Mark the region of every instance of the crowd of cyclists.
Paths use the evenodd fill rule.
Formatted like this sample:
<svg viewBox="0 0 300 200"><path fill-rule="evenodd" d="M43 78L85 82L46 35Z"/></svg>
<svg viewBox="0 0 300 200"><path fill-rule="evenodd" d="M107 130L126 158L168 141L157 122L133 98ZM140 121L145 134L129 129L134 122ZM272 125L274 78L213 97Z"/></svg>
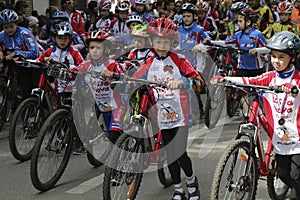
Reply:
<svg viewBox="0 0 300 200"><path fill-rule="evenodd" d="M298 55L300 44L299 37L300 20L299 16L300 8L300 0L286 1L275 0L262 2L258 0L239 1L235 0L182 0L171 0L150 2L146 0L118 1L114 11L110 0L90 1L86 11L76 10L76 0L62 0L60 9L54 6L47 8L44 16L33 11L32 16L25 17L27 5L26 1L19 1L9 9L1 6L0 20L2 32L0 34L0 69L5 73L9 69L15 71L22 98L29 98L31 90L37 85L35 78L38 74L30 68L18 66L13 60L21 59L35 59L40 62L50 63L51 60L68 64L72 71L82 73L89 71L101 72L102 77L96 78L87 75L83 77L93 94L98 110L103 116L110 141L115 143L122 131L122 118L125 112L119 112L122 102L109 85L115 78L114 74L126 74L134 77L157 81L167 81L168 87L158 92L157 109L161 113L164 104L169 104L177 115L173 118L157 118L158 127L162 130L164 142L168 144L174 139L176 134L180 134L180 138L167 149L167 156L173 160L176 155L175 162L168 163L175 190L172 199L187 199L181 181L180 169L185 172L188 199L193 200L201 199L197 177L193 172L192 162L186 151L188 129L192 124L192 116L201 118L204 114L203 103L199 95L206 92L205 81L209 82L208 77L201 76L207 69L207 59L211 53L203 45L233 46L238 49L249 50L249 54L238 54L235 76L242 78L215 77L211 80L226 80L263 85L282 84L285 93L278 97L267 97L269 108L267 115L273 122L275 132L273 142L277 154L278 174L291 189L293 199L300 199L300 153L298 112L299 100L288 94L293 86L299 87ZM55 79L59 96L73 93L75 74L68 74L70 81ZM259 58L261 53L271 52L271 63L275 71L264 73L265 69ZM196 93L199 110L191 110L189 94L192 90ZM140 60L139 69L131 68L131 58ZM244 99L243 116L248 117L247 99ZM120 63L115 60L121 56L128 58L128 62ZM83 143L77 142L78 149L73 151L84 152ZM288 105L294 112L287 112ZM177 146L184 146L178 153ZM288 139L281 134L289 133Z"/></svg>

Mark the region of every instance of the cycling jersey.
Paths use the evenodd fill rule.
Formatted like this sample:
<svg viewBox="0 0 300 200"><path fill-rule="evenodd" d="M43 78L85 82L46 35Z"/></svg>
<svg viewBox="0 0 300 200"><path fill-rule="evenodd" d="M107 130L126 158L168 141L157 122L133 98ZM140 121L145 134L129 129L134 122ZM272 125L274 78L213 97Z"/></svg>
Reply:
<svg viewBox="0 0 300 200"><path fill-rule="evenodd" d="M198 20L196 23L202 27L203 27L203 30L208 34L211 39L215 40L217 36L218 32L218 29L216 24L213 18L211 17L206 17L204 20L200 21Z"/></svg>
<svg viewBox="0 0 300 200"><path fill-rule="evenodd" d="M3 30L0 34L0 40L1 50L5 52L10 53L14 52L15 55L30 59L34 59L38 57L38 49L36 41L33 35L29 29L22 27L18 26L16 32L13 36L8 36Z"/></svg>
<svg viewBox="0 0 300 200"><path fill-rule="evenodd" d="M159 130L169 129L182 126L191 126L191 108L189 92L192 89L193 83L197 85L200 91L200 86L204 86L204 81L196 71L191 64L186 58L185 56L170 51L166 57L159 57L158 55L154 55L147 59L145 63L134 73L133 77L137 78L141 78L157 82L168 82L172 80L181 80L183 83L183 87L187 89L188 91L181 89L176 90L172 90L167 88L162 88L153 90L154 97L156 101L156 105L152 108L155 111L158 124Z"/></svg>
<svg viewBox="0 0 300 200"><path fill-rule="evenodd" d="M144 23L148 23L153 20L155 19L153 17L150 13L146 12L141 13L135 12L131 14L133 15L140 16L143 22Z"/></svg>
<svg viewBox="0 0 300 200"><path fill-rule="evenodd" d="M239 49L248 50L259 47L264 47L267 43L267 42L265 38L261 32L253 28L249 29L251 30L245 31L240 31L223 41L212 41L212 43L223 45L233 45L239 48ZM238 54L238 68L242 69L251 70L255 70L263 67L263 66L260 62L260 61L256 56L246 53L242 54Z"/></svg>
<svg viewBox="0 0 300 200"><path fill-rule="evenodd" d="M85 32L84 27L85 29L85 23L84 25L83 17L81 13L77 11L73 11L70 15L69 19L69 23L70 23L72 27L75 32L82 36L84 36ZM65 10L64 12L66 12Z"/></svg>
<svg viewBox="0 0 300 200"><path fill-rule="evenodd" d="M295 7L293 9L290 17L291 21L292 21L298 25L298 29L300 30L300 9Z"/></svg>
<svg viewBox="0 0 300 200"><path fill-rule="evenodd" d="M268 120L268 127L273 130L272 141L274 148L275 153L283 155L300 154L300 139L299 135L300 131L300 123L299 119L300 113L300 100L299 95L295 98L290 95L286 95L285 93L262 93L263 100L265 113ZM297 86L299 91L300 83L300 71L294 68L289 72L280 74L275 71L268 72L256 77L248 78L250 77L227 77L228 80L234 82L267 86L281 85L285 83L290 83ZM282 133L289 134L289 140L282 140ZM283 126L279 125L278 120L282 118L286 121Z"/></svg>
<svg viewBox="0 0 300 200"><path fill-rule="evenodd" d="M259 30L265 35L269 28L268 28L274 21L272 13L270 9L267 5L261 6L263 5L258 5L257 7L253 8L254 11L259 14L259 18L257 23L258 25L258 30Z"/></svg>
<svg viewBox="0 0 300 200"><path fill-rule="evenodd" d="M299 32L297 24L294 23L289 20L288 21L283 23L284 22L277 22L271 25L271 26L266 35L266 39L269 39L275 34L282 31L287 31L295 33L297 36L299 33Z"/></svg>
<svg viewBox="0 0 300 200"><path fill-rule="evenodd" d="M115 18L111 23L112 28L111 29L112 32L115 37L118 36L125 34L130 33L130 31L126 24L126 22L121 22L119 19Z"/></svg>
<svg viewBox="0 0 300 200"><path fill-rule="evenodd" d="M76 66L77 66L83 62L83 59L81 55L77 50L70 46L65 50L63 50L55 46L45 51L45 53L41 55L38 59L39 62L44 62L44 58L49 56L52 60L63 63L68 64L71 70L74 70ZM57 83L56 81L58 93L67 92L72 92L73 90L74 85L75 81L66 81L59 79L57 79Z"/></svg>
<svg viewBox="0 0 300 200"><path fill-rule="evenodd" d="M193 23L190 28L186 28L185 25L179 27L178 31L179 33L179 40L180 48L192 49L194 46L200 43L206 38L210 38L206 32L204 32L203 28L198 25L199 24ZM193 66L200 69L196 71L203 71L205 64L205 54L204 54L200 52L196 54L200 54L197 57L194 53L187 51L182 51L181 53L188 57Z"/></svg>
<svg viewBox="0 0 300 200"><path fill-rule="evenodd" d="M100 17L97 18L94 22L91 28L91 30L97 30L99 31L110 32L110 31L112 27L112 22L115 18L110 16L109 14L108 16L104 18Z"/></svg>

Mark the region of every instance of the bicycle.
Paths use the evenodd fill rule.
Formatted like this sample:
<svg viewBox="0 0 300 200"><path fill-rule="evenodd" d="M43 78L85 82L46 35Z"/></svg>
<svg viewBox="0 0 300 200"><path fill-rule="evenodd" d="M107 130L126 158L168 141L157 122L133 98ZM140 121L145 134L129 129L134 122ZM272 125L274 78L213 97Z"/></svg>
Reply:
<svg viewBox="0 0 300 200"><path fill-rule="evenodd" d="M31 67L38 69L41 73L39 79L37 88L32 89L31 96L23 101L17 108L13 116L9 132L9 145L12 155L18 160L22 162L30 159L37 135L43 123L49 114L53 113L57 108L57 92L55 86L51 84L49 78L52 77L59 77L59 73L64 73L61 71L69 69L67 68L69 67L65 64L52 61L49 66L43 63L39 63L33 60L29 60L25 61L16 61L17 65Z"/></svg>
<svg viewBox="0 0 300 200"><path fill-rule="evenodd" d="M208 92L206 104L204 114L205 112L205 125L210 129L215 127L219 120L221 115L220 114L223 108L226 99L227 105L227 114L231 117L237 114L237 110L241 105L241 96L237 90L231 89L227 89L222 85L216 85L208 84ZM209 45L216 50L214 58L216 61L212 67L208 77L210 78L217 75L234 76L234 70L237 64L236 58L233 54L240 53L249 53L248 50L237 49L229 46Z"/></svg>
<svg viewBox="0 0 300 200"><path fill-rule="evenodd" d="M84 120L75 118L82 116L87 117L83 112L84 109L80 101L72 101L70 95L64 95L60 101L63 107L54 111L46 120L43 124L38 135L31 157L30 170L30 174L32 183L35 188L41 191L47 191L54 187L64 173L72 153L73 141L77 133L76 129L84 125ZM107 134L102 130L102 132L95 133L91 133L89 138L84 138L88 143L88 150L93 150L93 144ZM93 166L102 166L101 159L96 159L92 153L88 151L87 156L88 160ZM86 72L96 77L100 76L99 72ZM74 117L77 122L79 121L83 122L75 126L74 121ZM100 157L105 156L107 152L105 148ZM95 113L89 113L88 117L93 117ZM78 94L82 97L85 97L85 94ZM72 108L77 108L75 114ZM89 124L84 126L89 127ZM70 71L69 71L69 73L75 73Z"/></svg>
<svg viewBox="0 0 300 200"><path fill-rule="evenodd" d="M109 164L105 169L103 187L103 200L118 199L128 199L132 200L136 198L143 176L143 170L147 168L151 165L158 165L158 176L161 183L166 187L173 183L166 164L166 153L163 148L162 134L161 131L153 135L150 133L156 133L152 127L151 118L147 117L150 106L155 104L151 96L149 88L158 89L166 86L166 84L147 80L126 77L122 80L115 83L120 84L139 84L143 85L133 92L130 98L129 102L132 109L130 113L129 124L117 141L111 152Z"/></svg>
<svg viewBox="0 0 300 200"><path fill-rule="evenodd" d="M276 171L276 162L274 158L273 149L271 138L273 134L273 130L259 106L260 94L261 91L268 92L281 92L281 86L263 86L244 84L229 83L224 84L228 87L238 88L248 95L254 95L254 99L251 105L249 118L247 122L240 124L236 138L226 149L219 161L213 179L211 194L211 199L255 199L258 181L259 177L267 177L267 182L268 192L271 199L282 200L286 195L289 189L278 177ZM262 133L261 126L267 134L269 138L266 150L264 148L262 138ZM247 92L244 88L250 88L253 90L251 93ZM292 93L299 93L294 89Z"/></svg>

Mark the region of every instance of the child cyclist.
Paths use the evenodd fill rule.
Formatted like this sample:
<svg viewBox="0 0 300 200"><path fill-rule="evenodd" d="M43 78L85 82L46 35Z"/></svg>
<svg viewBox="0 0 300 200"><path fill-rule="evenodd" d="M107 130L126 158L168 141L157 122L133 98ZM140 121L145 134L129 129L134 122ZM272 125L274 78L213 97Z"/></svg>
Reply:
<svg viewBox="0 0 300 200"><path fill-rule="evenodd" d="M168 163L168 167L175 187L175 191L172 199L186 199L184 191L181 182L181 178L180 174L182 168L185 173L189 199L194 200L200 199L200 194L197 179L193 172L192 162L186 151L188 135L188 127L191 126L191 115L189 97L188 93L191 91L194 84L200 89L204 84L203 80L185 56L176 53L170 50L173 42L178 38L177 26L170 19L160 18L152 21L148 24L147 31L150 35L154 55L147 59L143 65L132 75L136 78L142 78L153 81L169 80L167 84L168 88L157 91L159 98L156 103L155 108L157 111L157 117L158 128L162 131L163 139L166 145ZM174 117L163 116L166 108L175 113ZM179 89L181 87L184 89Z"/></svg>
<svg viewBox="0 0 300 200"><path fill-rule="evenodd" d="M300 70L295 69L295 65L299 64L296 57L299 52L300 44L300 39L293 33L285 31L276 34L272 37L266 47L271 50L271 63L275 70L268 72L256 77L212 77L212 83L219 79L221 81L225 80L237 83L253 84L265 86L278 85L282 85L282 88L285 93L280 93L276 94L272 93L263 93L263 99L266 116L272 126L274 133L272 137L272 142L276 156L276 168L278 175L285 184L291 188L291 199L296 200L300 199L300 140L299 129L300 125L299 114L300 103L299 98L299 93L295 98L291 94L291 88L296 86L299 91L300 83Z"/></svg>
<svg viewBox="0 0 300 200"><path fill-rule="evenodd" d="M78 66L76 70L80 72L92 71L101 72L102 77L110 76L113 72L118 74L123 73L122 67L115 60L108 57L107 53L109 50L110 43L107 39L109 35L102 31L92 31L87 35L86 40L88 50L88 54L85 62ZM109 82L108 82L101 78L95 78L90 76L87 73L84 77L84 83L86 83L90 89L92 93L95 100L97 110L97 114L102 114L106 127L109 132L108 136L111 142L115 143L120 134L120 128L118 124L114 121L114 111L117 107L118 99L114 97L113 91L110 87ZM85 85L81 85L82 88Z"/></svg>
<svg viewBox="0 0 300 200"><path fill-rule="evenodd" d="M78 50L74 49L71 45L71 41L70 41L73 31L71 25L67 22L62 22L54 25L51 29L51 33L53 37L56 45L52 47L47 50L38 58L39 62L43 62L50 63L52 59L54 61L63 63L68 64L71 70L74 70L76 66L77 66L83 62L83 59L81 55ZM58 106L62 108L61 102L61 98L65 97L69 97L72 95L73 89L75 82L75 76L73 81L69 81L58 79L56 80L58 93ZM77 138L74 151L75 154L80 154L84 152L83 143Z"/></svg>

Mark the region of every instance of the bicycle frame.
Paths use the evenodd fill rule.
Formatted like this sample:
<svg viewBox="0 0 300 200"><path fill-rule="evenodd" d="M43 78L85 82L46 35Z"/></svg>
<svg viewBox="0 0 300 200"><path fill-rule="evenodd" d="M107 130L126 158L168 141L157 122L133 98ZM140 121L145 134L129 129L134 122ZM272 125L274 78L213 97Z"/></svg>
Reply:
<svg viewBox="0 0 300 200"><path fill-rule="evenodd" d="M255 153L255 146L257 146L257 152L259 159L259 163L260 169L259 173L263 176L268 176L271 171L273 167L270 162L273 148L271 139L273 134L273 130L269 124L269 123L266 118L259 106L259 97L257 93L256 92L255 98L252 103L250 110L250 115L248 120L247 123L243 124L240 125L238 133L236 139L240 139L243 135L244 136L248 137L250 141L250 145L251 153ZM262 131L260 127L260 124L266 132L269 138L267 148L265 152L262 139ZM249 133L249 130L253 132L253 134ZM246 130L246 132L243 131Z"/></svg>

